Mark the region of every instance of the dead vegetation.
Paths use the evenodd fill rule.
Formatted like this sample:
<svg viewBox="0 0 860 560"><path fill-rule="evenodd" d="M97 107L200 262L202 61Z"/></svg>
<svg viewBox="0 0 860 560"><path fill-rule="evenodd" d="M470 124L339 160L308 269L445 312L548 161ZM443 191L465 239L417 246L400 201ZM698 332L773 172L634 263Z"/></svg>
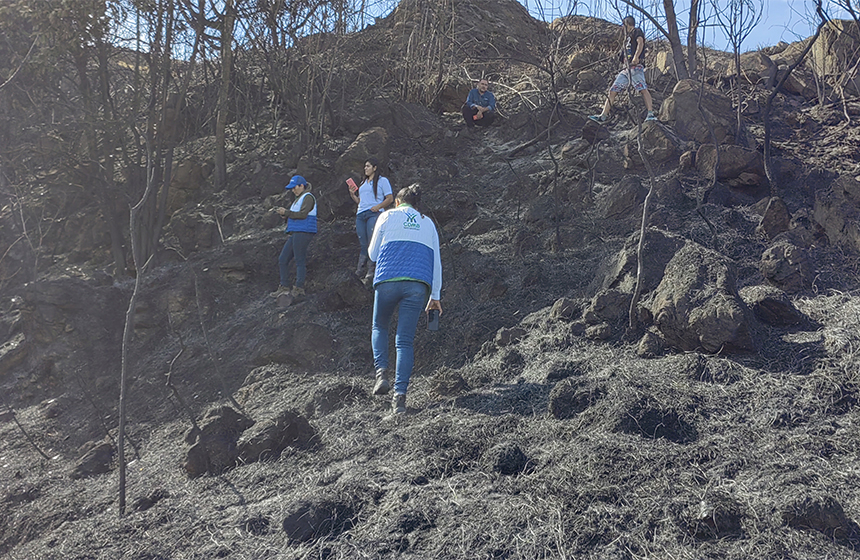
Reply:
<svg viewBox="0 0 860 560"><path fill-rule="evenodd" d="M785 170L781 194L798 222L805 218L815 276L806 288L787 297L805 318L791 327L756 323L757 351L735 354L659 349L646 360L623 335L633 286L624 252L638 244L640 225L644 171L623 152L633 123L622 120L600 129L583 127L583 116L599 104L612 69L606 59L614 44L613 25L583 18L552 24L564 31L556 56L557 75L538 68L540 59L463 62L467 73L490 67L507 122L476 137L465 137L454 114L435 115L416 103L444 102L436 65L397 68L381 82L361 82L362 91L398 92L411 104L361 102L321 126L291 129L281 112L301 109L287 103L227 126L229 190L219 191L204 180L171 217L158 265L141 276L129 362L127 436L135 448L129 455L127 516L118 517L116 459L101 462L107 473L69 476L86 453L116 446L120 318L134 281L103 274L112 259L103 227L91 254L85 242L52 239L49 226L73 234L84 218L54 223L52 201L15 214L5 206L0 216L16 226L11 242L38 223L47 248L20 257L39 281L23 286L8 266L22 241L3 252L2 340L25 333L29 354L17 356L7 342L0 351L3 388L15 412L0 419L0 554L11 559L277 559L434 558L442 559L837 558L858 558L860 504L857 445L860 347L856 248L829 243L810 218L815 189L829 183L827 171L849 176L855 143L838 105L817 105L798 96L775 96L775 155ZM416 367L404 419L388 419L389 401L370 395L370 297L347 272L356 250L350 214L339 210L339 159L361 132L378 125L391 130L390 174L396 187L418 181L432 192L427 204L440 227L445 285L442 330L416 337ZM658 164L652 181L654 205L648 225L669 240L709 246L736 265L738 288L766 283L759 260L773 240L757 230L762 210L752 196L678 164L677 158ZM293 168L318 179L328 216L310 251L308 298L282 311L265 295L276 283L274 262L284 236L269 214ZM234 436L251 438L279 418L309 428L274 452L261 444L210 474L190 478L182 466L210 411L231 402L256 424ZM451 22L418 1L332 51L354 55L403 48L413 60L423 39L443 53L474 47L477 35L446 32ZM300 83L279 82L291 99L355 61L347 57L315 60ZM203 173L213 140L208 137L176 147L177 160L204 162L188 173ZM480 28L483 47L517 52L525 39ZM635 310L650 334L660 338L646 310L660 277L645 284L645 304ZM675 80L663 75L654 81L656 103L669 98ZM297 138L320 138L312 158L296 153ZM645 242L646 268L664 255ZM753 140L761 142L761 125L748 113ZM520 18L518 4L496 17ZM421 24L408 28L408 14L422 14ZM591 71L600 86L581 87ZM326 110L314 103L308 109L319 118ZM748 98L765 95L754 85Z"/></svg>

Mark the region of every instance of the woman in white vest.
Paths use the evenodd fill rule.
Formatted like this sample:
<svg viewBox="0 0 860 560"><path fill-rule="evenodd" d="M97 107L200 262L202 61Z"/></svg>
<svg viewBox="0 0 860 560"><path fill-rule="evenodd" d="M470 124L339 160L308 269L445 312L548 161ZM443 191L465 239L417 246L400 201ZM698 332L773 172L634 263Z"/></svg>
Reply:
<svg viewBox="0 0 860 560"><path fill-rule="evenodd" d="M406 394L414 363L413 343L421 311L438 310L441 316L441 300L442 274L438 233L432 220L420 211L421 195L418 185L412 185L399 191L395 202L396 207L380 216L369 245L369 259L376 264L373 285L375 291L371 343L373 352L376 378L373 394L384 395L392 388L389 379L388 332L393 313L397 308L398 318L395 344L396 350L393 407L394 414L406 413Z"/></svg>
<svg viewBox="0 0 860 560"><path fill-rule="evenodd" d="M289 293L294 297L304 295L304 286L307 269L306 265L308 248L313 236L317 231L317 207L315 198L310 192L312 185L301 176L295 175L285 188L292 191L296 198L290 209L278 207L274 210L288 221L284 232L288 233L288 238L279 256L280 285L274 295ZM288 270L289 263L295 258L296 263L296 277L295 286L290 290Z"/></svg>

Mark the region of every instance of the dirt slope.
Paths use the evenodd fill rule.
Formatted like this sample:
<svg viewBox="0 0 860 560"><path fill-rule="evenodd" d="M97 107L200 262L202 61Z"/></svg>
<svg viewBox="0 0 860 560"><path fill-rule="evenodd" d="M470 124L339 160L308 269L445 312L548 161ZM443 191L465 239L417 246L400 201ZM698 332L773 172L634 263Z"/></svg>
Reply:
<svg viewBox="0 0 860 560"><path fill-rule="evenodd" d="M603 60L610 38L602 37L588 53L602 85L583 90L573 69L558 91L561 105L555 113L524 85L547 80L534 66L504 63L511 72L494 85L507 118L487 131L465 131L456 113L435 114L411 105L393 105L390 114L368 115L365 128L387 124L394 187L418 182L426 189L428 210L440 226L444 280L442 329L432 334L420 325L406 417L388 419L390 400L373 396L369 338L372 296L351 274L357 252L353 222L334 197L347 195L336 162L358 134L344 131L306 167L331 211L311 247L307 297L282 310L267 293L277 286L276 259L285 236L268 209L284 200L277 177L266 175L267 155L291 148L283 138L252 151L232 147L232 192L205 192L172 217L157 268L145 277L132 350L129 414L129 514L117 516L117 466L108 460L105 473L72 477L85 453L116 436L120 328L133 281L114 282L60 256L41 280L3 293L4 399L16 411L2 416L0 555L12 559L519 558L726 558L854 558L860 535L857 375L860 316L856 249L831 243L818 227L807 249L816 273L810 285L788 297L803 319L790 327L757 323L755 352L724 354L662 348L647 359L625 332L630 270L617 264L637 241L647 174L625 151L635 127L622 109L606 128L586 123L614 69ZM677 158L660 164L650 228L710 248L733 262L738 289L765 284L760 260L773 241L758 230L768 193L738 204L739 190L720 184L697 212L709 179ZM792 177L778 188L795 219L813 215L817 192L856 172L856 131L840 117L842 109L791 96L779 99L778 156ZM190 479L184 467L192 421L203 423L206 410L230 404L228 394L259 429L287 409L308 420L314 438L213 474ZM652 82L658 104L667 98L675 83L667 75ZM398 115L407 112L429 126L416 130L397 127ZM535 142L552 114L560 116L550 136ZM15 354L15 335L25 335L28 351ZM751 138L760 143L761 125L751 115ZM187 155L208 156L200 146L186 146Z"/></svg>

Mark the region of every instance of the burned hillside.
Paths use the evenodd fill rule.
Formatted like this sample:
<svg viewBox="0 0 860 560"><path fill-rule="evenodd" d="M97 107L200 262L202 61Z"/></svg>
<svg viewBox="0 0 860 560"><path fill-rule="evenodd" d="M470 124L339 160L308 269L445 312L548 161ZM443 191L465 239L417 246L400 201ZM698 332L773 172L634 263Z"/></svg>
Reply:
<svg viewBox="0 0 860 560"><path fill-rule="evenodd" d="M470 0L442 12L429 3L406 0L388 15L354 32L301 36L288 49L275 45L237 51L225 145L225 182L219 184L212 83L200 79L205 67L176 62L172 88L192 68L184 100L150 132L165 143L156 166L146 164L143 139L112 137L106 116L90 145L72 73L61 82L64 102L49 119L51 89L33 89L28 113L17 90L3 102L0 258L0 380L3 389L0 554L11 559L410 558L855 558L858 542L858 384L860 153L858 93L844 74L845 56L860 38L852 22L832 23L772 101L772 160L765 163L763 111L774 86L807 43L777 46L743 55L739 81L728 53L702 48L698 79L677 80L667 63L667 44L651 41L647 76L659 119L645 123L641 96L623 94L606 124L591 122L617 70L618 25L576 15L546 24L531 18L519 3ZM380 160L395 190L417 182L440 235L443 276L441 329L431 333L422 318L415 341L416 362L405 416L392 419L390 398L374 396L370 332L374 293L353 273L359 249L347 183L371 156ZM319 231L310 245L306 294L285 307L269 294L278 286L277 258L285 239L282 219L271 209L293 202L283 186L297 173L312 182L319 205ZM119 516L117 451L121 352L126 309L139 279L128 358L127 417L128 504ZM499 120L487 129L467 129L458 110L476 78L487 77L499 102ZM153 249L147 265L132 260L127 212L142 196L148 177L160 177L141 244ZM109 57L121 84L133 84L134 53ZM117 96L116 119L135 108L133 100ZM736 128L736 83L742 92L742 128ZM113 138L117 153L105 160L104 142ZM33 59L45 73L46 52Z"/></svg>

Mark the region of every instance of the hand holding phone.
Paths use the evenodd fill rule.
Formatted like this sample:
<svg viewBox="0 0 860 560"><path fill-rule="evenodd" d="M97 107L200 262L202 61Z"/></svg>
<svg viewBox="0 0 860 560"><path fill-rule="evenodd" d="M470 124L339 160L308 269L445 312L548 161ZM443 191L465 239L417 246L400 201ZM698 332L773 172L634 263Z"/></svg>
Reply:
<svg viewBox="0 0 860 560"><path fill-rule="evenodd" d="M358 186L352 178L348 178L346 181L350 191L354 193L358 190Z"/></svg>
<svg viewBox="0 0 860 560"><path fill-rule="evenodd" d="M432 309L428 311L428 331L439 331L439 309Z"/></svg>

